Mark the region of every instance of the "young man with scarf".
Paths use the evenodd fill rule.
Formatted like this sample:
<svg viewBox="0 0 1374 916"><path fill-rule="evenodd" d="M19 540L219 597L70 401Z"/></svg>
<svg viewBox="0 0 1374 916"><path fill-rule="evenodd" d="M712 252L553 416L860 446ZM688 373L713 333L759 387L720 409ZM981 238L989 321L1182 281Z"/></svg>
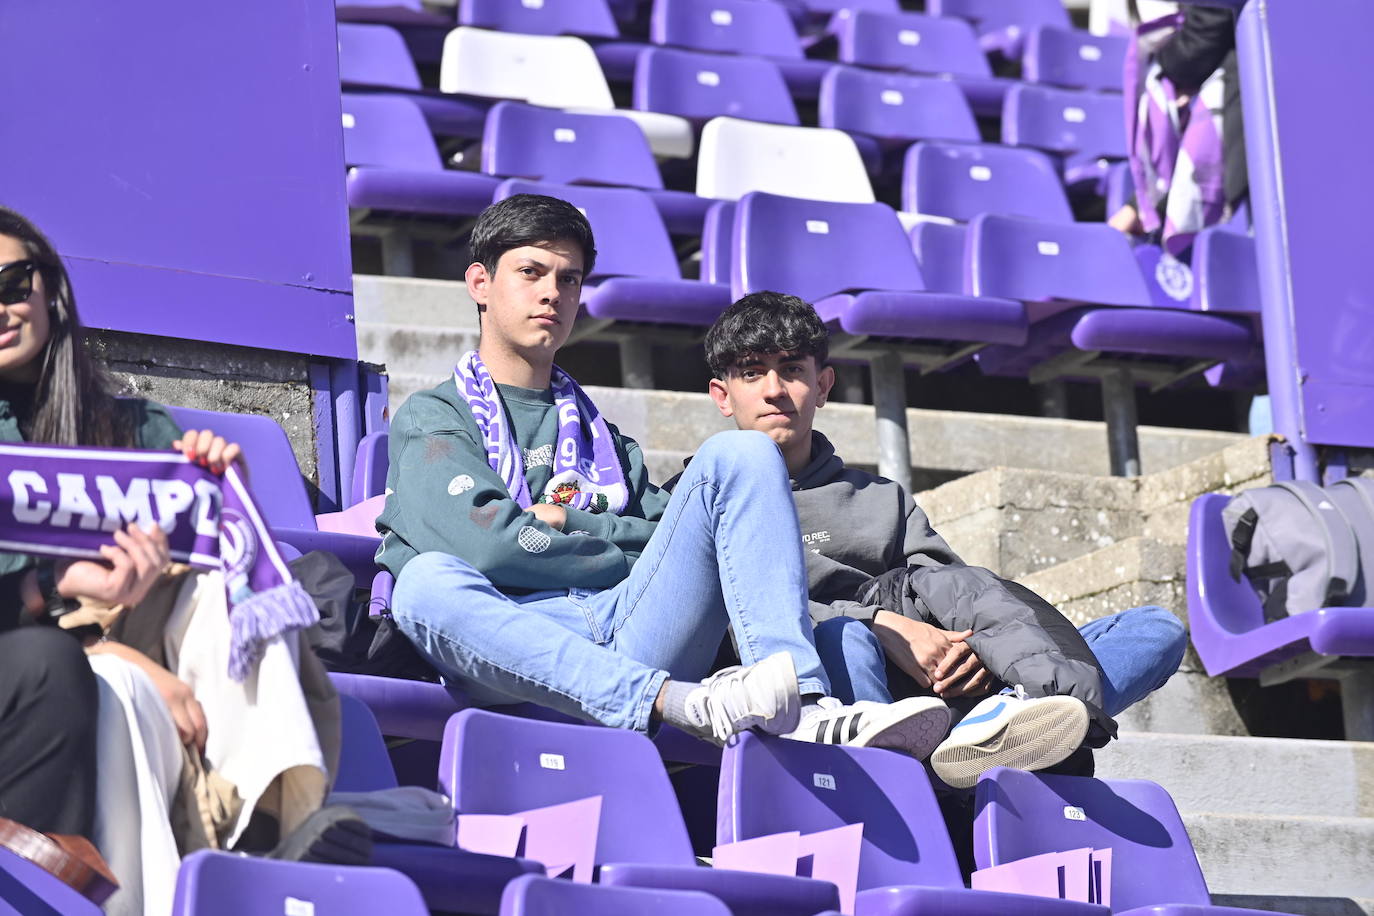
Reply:
<svg viewBox="0 0 1374 916"><path fill-rule="evenodd" d="M1162 607L1141 607L1088 623L1080 632L1039 596L986 570L965 565L906 492L893 481L846 466L826 437L812 428L816 410L824 405L835 378L828 361L828 332L811 305L793 296L762 291L742 298L718 319L705 337L712 398L740 430L762 431L779 445L800 519L817 647L841 701L890 702L893 696L937 695L966 714L930 758L934 771L953 787L972 787L981 772L997 765L1040 770L1060 763L1084 744L1100 747L1115 731L1110 718L1164 684L1180 664L1187 637L1177 618Z"/></svg>
<svg viewBox="0 0 1374 916"><path fill-rule="evenodd" d="M529 701L603 724L649 732L660 720L717 743L746 728L787 735L820 709L837 706L811 637L800 535L780 453L768 437L752 432L726 432L708 441L672 498L648 482L640 447L607 423L575 382L553 363L578 314L582 281L592 270L596 254L591 228L582 214L563 200L518 194L487 208L474 226L466 282L482 322L479 348L460 357L453 378L409 398L392 420L387 503L377 522L384 538L376 560L397 576L392 612L398 625L443 676L485 704ZM853 729L823 739L924 753L949 722L944 704L922 698L904 703L858 707ZM732 627L745 666L710 674L726 626Z"/></svg>

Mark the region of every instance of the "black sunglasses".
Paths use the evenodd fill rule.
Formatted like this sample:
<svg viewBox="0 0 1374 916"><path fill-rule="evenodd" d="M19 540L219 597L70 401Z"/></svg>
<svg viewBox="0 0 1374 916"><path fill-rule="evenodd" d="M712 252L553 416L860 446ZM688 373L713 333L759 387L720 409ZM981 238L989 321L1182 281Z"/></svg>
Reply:
<svg viewBox="0 0 1374 916"><path fill-rule="evenodd" d="M36 261L26 259L0 266L0 304L11 306L26 302L33 293L33 276L38 266Z"/></svg>

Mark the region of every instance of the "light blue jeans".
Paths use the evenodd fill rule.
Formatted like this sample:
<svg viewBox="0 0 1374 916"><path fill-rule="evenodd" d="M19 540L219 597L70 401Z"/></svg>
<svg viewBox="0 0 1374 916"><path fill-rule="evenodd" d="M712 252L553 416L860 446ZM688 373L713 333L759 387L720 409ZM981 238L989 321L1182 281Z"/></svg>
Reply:
<svg viewBox="0 0 1374 916"><path fill-rule="evenodd" d="M1158 606L1143 606L1089 622L1079 629L1102 667L1104 712L1113 717L1165 684L1180 665L1187 642L1186 630L1174 614ZM886 659L879 643L867 625L851 618L839 617L822 622L815 631L817 648L833 683L834 695L844 701L869 700L886 703L893 701L887 683Z"/></svg>
<svg viewBox="0 0 1374 916"><path fill-rule="evenodd" d="M713 436L699 449L677 486L657 528L625 581L605 590L562 589L513 598L498 591L482 573L463 560L444 553L424 553L405 564L394 589L392 613L398 625L449 683L462 687L483 705L528 701L608 725L648 731L653 703L666 679L699 680L708 675L728 625L733 628L741 660L748 665L782 650L792 654L802 694L830 694L830 685L815 649L808 611L806 574L796 513L781 452L767 436L753 431L730 431Z"/></svg>

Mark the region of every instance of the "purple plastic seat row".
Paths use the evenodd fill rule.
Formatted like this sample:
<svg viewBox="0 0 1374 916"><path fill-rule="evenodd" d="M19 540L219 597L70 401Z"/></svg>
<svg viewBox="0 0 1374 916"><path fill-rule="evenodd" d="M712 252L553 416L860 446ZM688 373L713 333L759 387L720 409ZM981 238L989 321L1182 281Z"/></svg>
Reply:
<svg viewBox="0 0 1374 916"><path fill-rule="evenodd" d="M598 796L602 798L594 858L601 885L705 892L725 903L737 916L807 916L838 905L835 885L813 879L717 870L697 866L674 791L653 744L642 735L625 730L535 721L468 709L453 717L447 725L440 767L440 785L460 814L509 814Z"/></svg>
<svg viewBox="0 0 1374 916"><path fill-rule="evenodd" d="M1011 4L1003 0L927 0L926 11L932 15L957 17L973 22L980 36L980 44L986 51L1010 58L1020 57L1026 36L1038 25L1067 29L1073 26L1062 0L1019 0Z"/></svg>
<svg viewBox="0 0 1374 916"><path fill-rule="evenodd" d="M843 10L833 17L827 29L837 40L839 62L870 68L946 76L962 89L973 111L981 115L994 115L1001 111L1004 97L1016 81L995 77L972 28L961 20L905 12L888 13L860 10Z"/></svg>
<svg viewBox="0 0 1374 916"><path fill-rule="evenodd" d="M1028 33L1022 55L1023 76L1027 81L1078 89L1122 92L1124 63L1128 40L1122 37L1110 36L1096 36L1080 30L1038 26Z"/></svg>
<svg viewBox="0 0 1374 916"><path fill-rule="evenodd" d="M896 72L880 72L847 66L836 66L827 72L821 84L818 117L820 127L843 130L853 136L870 174L878 174L884 169L884 153L898 150L918 140L949 140L975 142L980 140L977 125L963 93L951 81Z"/></svg>
<svg viewBox="0 0 1374 916"><path fill-rule="evenodd" d="M811 833L862 823L862 836L854 913L864 916L902 916L931 913L953 916L1107 916L1107 908L1092 904L965 888L953 847L926 771L918 760L884 750L821 745L746 734L724 752L719 790L717 842L724 844L791 831Z"/></svg>
<svg viewBox="0 0 1374 916"><path fill-rule="evenodd" d="M1063 176L1066 184L1103 180L1110 161L1125 159L1127 154L1122 98L1116 94L1059 89L1020 83L1006 93L1002 111L1002 141L1008 145L1032 147L1056 154L1063 159Z"/></svg>
<svg viewBox="0 0 1374 916"><path fill-rule="evenodd" d="M1169 794L1158 784L1143 780L1102 780L1083 777L1046 775L998 767L983 775L977 786L974 854L981 869L1045 853L1085 848L1111 849L1110 893L1112 913L1153 916L1260 916L1260 911L1214 906L1201 869L1179 812Z"/></svg>
<svg viewBox="0 0 1374 916"><path fill-rule="evenodd" d="M729 916L730 910L721 902L708 894L696 891L678 891L582 884L535 876L523 876L507 885L501 901L501 916L639 916L650 912L660 916Z"/></svg>

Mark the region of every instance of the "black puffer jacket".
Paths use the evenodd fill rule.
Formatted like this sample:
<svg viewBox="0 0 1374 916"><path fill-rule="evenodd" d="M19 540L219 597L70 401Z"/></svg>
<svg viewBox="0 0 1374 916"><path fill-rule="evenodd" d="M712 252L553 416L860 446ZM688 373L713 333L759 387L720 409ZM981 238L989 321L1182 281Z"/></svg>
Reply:
<svg viewBox="0 0 1374 916"><path fill-rule="evenodd" d="M1102 710L1102 673L1099 663L1077 628L1046 600L1027 588L980 567L961 566L897 568L873 580L860 594L861 603L879 606L949 631L973 630L969 645L992 675L1007 685L1021 684L1029 697L1064 695L1075 696L1087 705L1092 719L1085 744L1099 748L1116 735L1117 723Z"/></svg>

